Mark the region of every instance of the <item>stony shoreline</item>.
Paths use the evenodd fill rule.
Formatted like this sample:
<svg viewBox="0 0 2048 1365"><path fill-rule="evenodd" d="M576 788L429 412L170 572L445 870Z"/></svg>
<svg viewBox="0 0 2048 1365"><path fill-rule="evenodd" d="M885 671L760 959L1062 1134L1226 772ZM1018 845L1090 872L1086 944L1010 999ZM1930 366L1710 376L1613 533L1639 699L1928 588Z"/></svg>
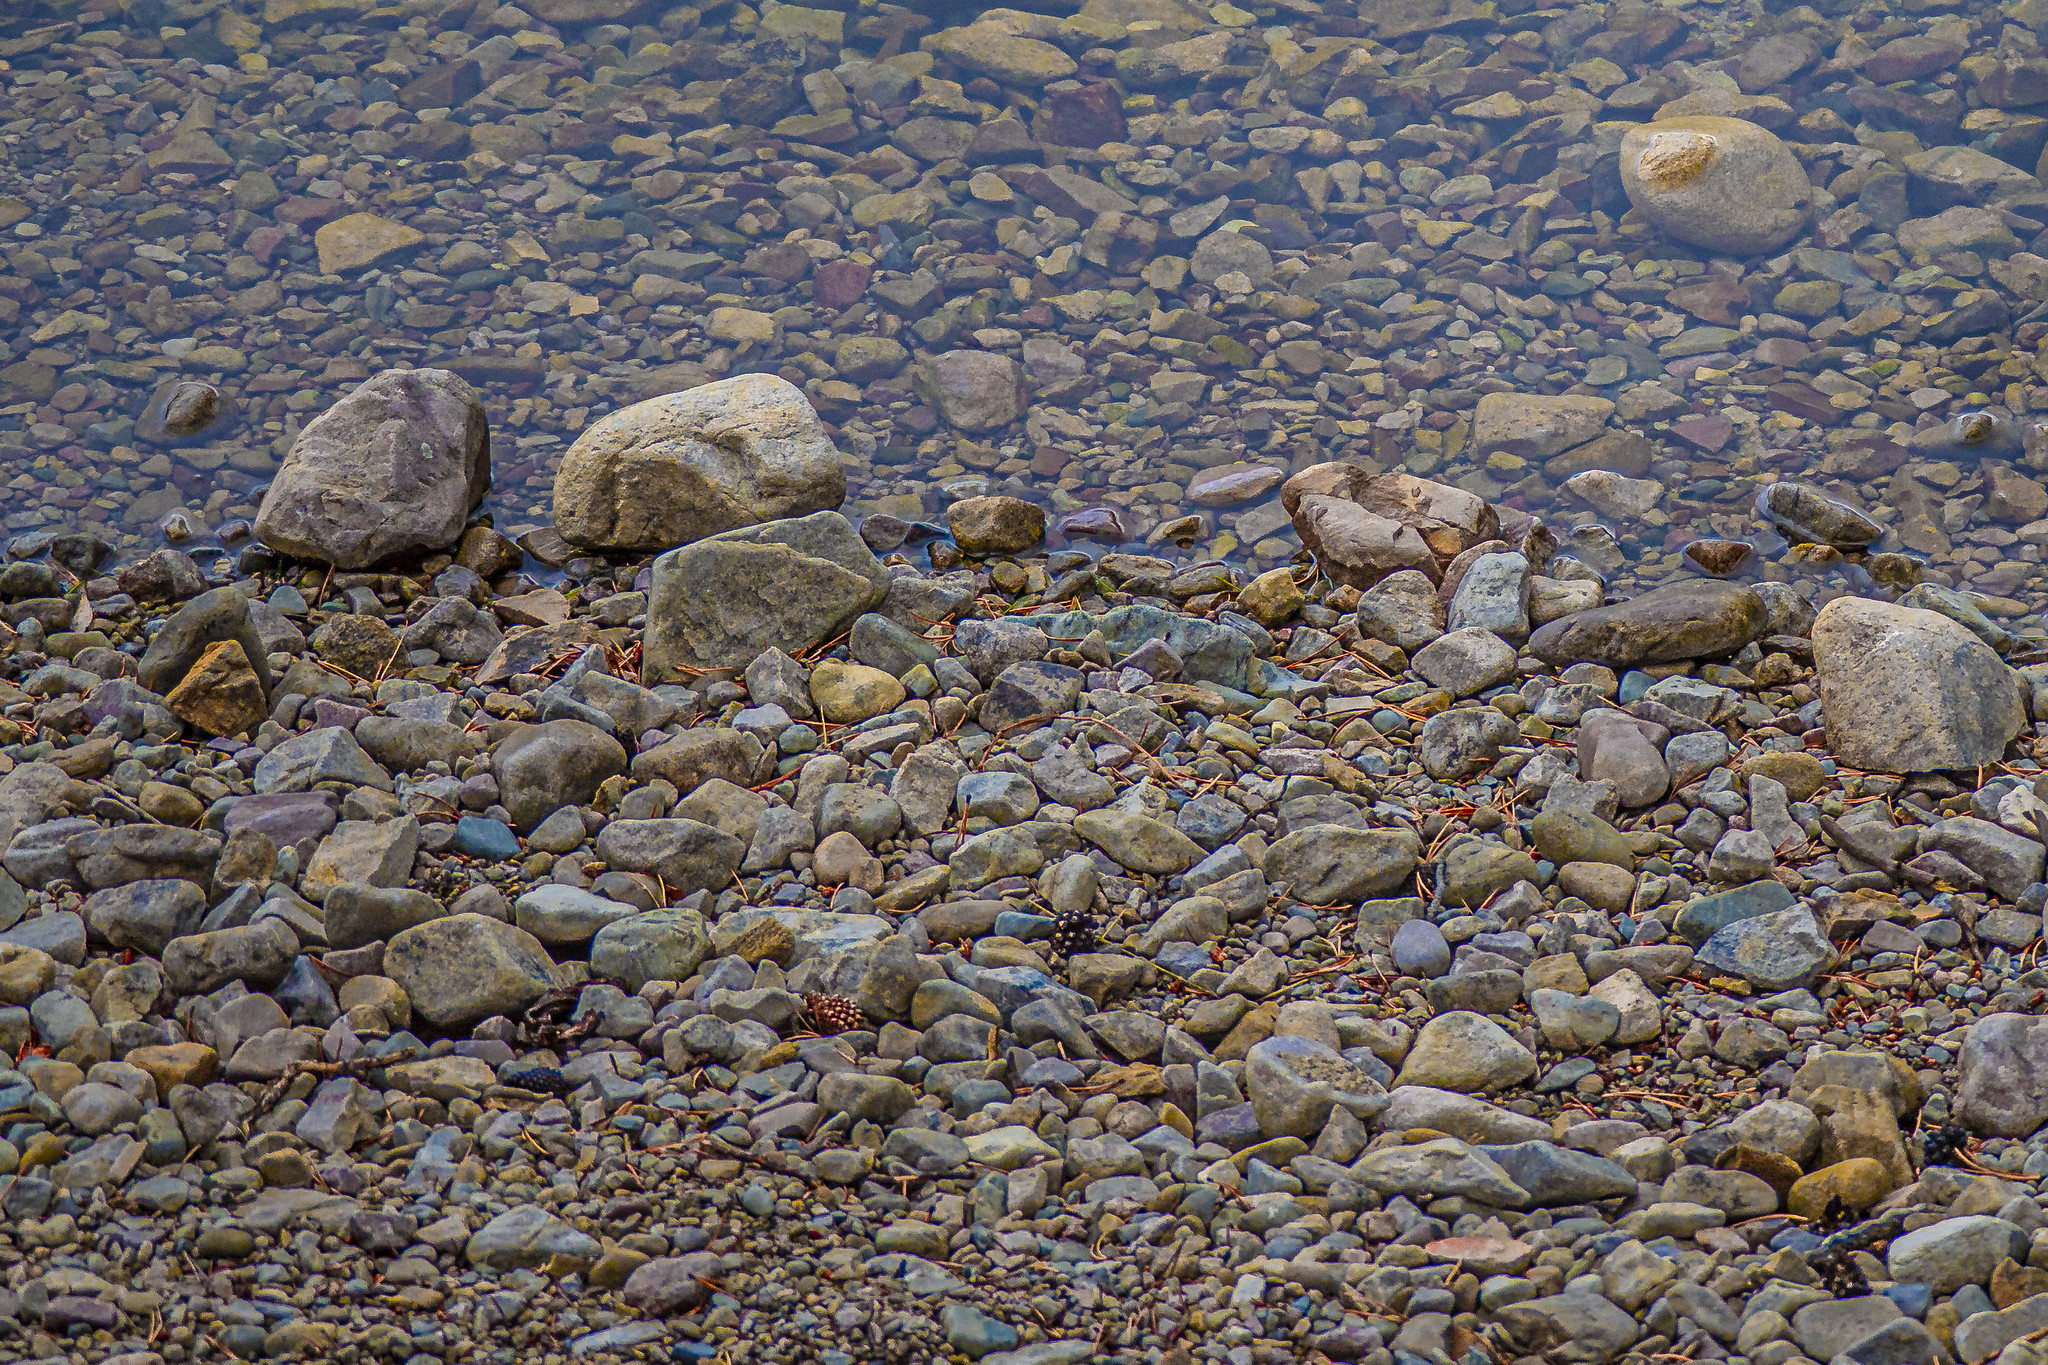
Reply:
<svg viewBox="0 0 2048 1365"><path fill-rule="evenodd" d="M933 573L892 552L901 527L834 511L841 489L791 477L830 441L795 388L750 377L621 410L557 490L568 528L623 525L652 480L710 479L733 518L773 485L781 509L642 560L618 550L566 593L517 582L520 548L469 517L491 462L488 423L463 380L430 369L376 375L308 428L256 518L262 537L225 578L166 548L98 578L110 547L79 534L25 546L1 583L22 623L5 660L0 1046L7 1274L0 1349L140 1365L237 1357L803 1361L1576 1361L2024 1365L2048 1291L2048 1095L2037 1074L2048 784L2033 754L2040 666L1965 596L1922 582L1896 602L1699 577L1614 601L1542 523L1448 485L1336 463L1303 469L1279 493L1318 554L1249 579L1133 554L1046 554L1039 508L994 496L951 509L960 569ZM1809 524L1856 514L1812 489L1773 510ZM88 609L109 581L141 605L103 624Z"/></svg>
<svg viewBox="0 0 2048 1365"><path fill-rule="evenodd" d="M2042 1365L2048 1321L2047 967L2047 429L2044 9L1375 0L1364 7L1090 0L1073 13L590 0L26 0L0 16L0 526L0 1360L159 1365L265 1358L455 1365L633 1361L1194 1365Z"/></svg>

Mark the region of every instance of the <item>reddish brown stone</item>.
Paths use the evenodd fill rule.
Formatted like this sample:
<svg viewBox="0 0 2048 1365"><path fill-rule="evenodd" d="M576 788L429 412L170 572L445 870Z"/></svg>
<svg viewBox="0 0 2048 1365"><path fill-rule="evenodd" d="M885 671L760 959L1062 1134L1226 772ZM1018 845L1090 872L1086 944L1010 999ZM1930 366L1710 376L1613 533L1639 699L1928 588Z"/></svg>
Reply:
<svg viewBox="0 0 2048 1365"><path fill-rule="evenodd" d="M813 302L821 307L844 308L861 298L872 276L872 267L844 258L819 264L812 274Z"/></svg>

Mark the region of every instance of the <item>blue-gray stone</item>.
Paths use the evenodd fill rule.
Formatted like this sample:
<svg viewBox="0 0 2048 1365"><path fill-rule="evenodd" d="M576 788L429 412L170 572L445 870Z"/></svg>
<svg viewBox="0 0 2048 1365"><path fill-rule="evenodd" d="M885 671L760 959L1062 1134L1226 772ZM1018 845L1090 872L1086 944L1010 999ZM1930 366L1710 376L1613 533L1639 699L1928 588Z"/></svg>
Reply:
<svg viewBox="0 0 2048 1365"><path fill-rule="evenodd" d="M1638 1187L1635 1179L1622 1165L1594 1154L1565 1148L1546 1141L1535 1140L1507 1145L1480 1145L1477 1149L1498 1164L1519 1186L1530 1193L1530 1203L1541 1208L1588 1203L1607 1198L1633 1195Z"/></svg>
<svg viewBox="0 0 2048 1365"><path fill-rule="evenodd" d="M1013 1349L1017 1343L1018 1335L1015 1329L967 1304L954 1303L946 1306L941 1319L949 1347L976 1360L994 1351Z"/></svg>
<svg viewBox="0 0 2048 1365"><path fill-rule="evenodd" d="M1214 1142L1234 1152L1263 1141L1264 1135L1251 1103L1245 1102L1220 1109L1206 1115L1197 1122L1197 1143Z"/></svg>
<svg viewBox="0 0 2048 1365"><path fill-rule="evenodd" d="M1012 937L1021 940L1034 940L1049 937L1055 921L1050 917L1024 911L1006 910L997 914L992 930L995 935Z"/></svg>
<svg viewBox="0 0 2048 1365"><path fill-rule="evenodd" d="M1079 640L1091 630L1101 630L1113 658L1120 662L1152 639L1161 640L1182 659L1182 680L1191 683L1211 683L1240 692L1248 687L1255 646L1249 636L1220 623L1144 605L1119 606L1099 616L1077 611L1010 618L1043 631L1053 639Z"/></svg>
<svg viewBox="0 0 2048 1365"><path fill-rule="evenodd" d="M1213 852L1234 838L1249 820L1248 814L1242 806L1217 792L1205 792L1183 804L1176 816L1175 827L1207 852Z"/></svg>
<svg viewBox="0 0 2048 1365"><path fill-rule="evenodd" d="M1539 1078L1533 1088L1539 1093L1551 1093L1572 1087L1580 1080L1597 1072L1597 1065L1592 1059L1581 1057L1568 1059L1553 1067Z"/></svg>
<svg viewBox="0 0 2048 1365"><path fill-rule="evenodd" d="M1736 921L1713 933L1696 952L1696 963L1720 973L1738 975L1753 986L1774 990L1805 985L1835 961L1836 956L1825 932L1805 905L1797 904L1786 909Z"/></svg>
<svg viewBox="0 0 2048 1365"><path fill-rule="evenodd" d="M1402 973L1424 979L1431 979L1442 976L1451 969L1452 951L1442 932L1435 924L1423 919L1411 919L1399 927L1394 934L1391 950L1397 967Z"/></svg>
<svg viewBox="0 0 2048 1365"><path fill-rule="evenodd" d="M516 835L509 826L499 821L479 816L465 815L458 819L453 844L455 852L493 862L511 861L519 858L520 848Z"/></svg>
<svg viewBox="0 0 2048 1365"><path fill-rule="evenodd" d="M1795 904L1796 896L1778 881L1765 879L1751 882L1733 889L1693 900L1682 909L1673 923L1673 930L1687 943L1697 948L1722 929L1739 921L1785 910Z"/></svg>

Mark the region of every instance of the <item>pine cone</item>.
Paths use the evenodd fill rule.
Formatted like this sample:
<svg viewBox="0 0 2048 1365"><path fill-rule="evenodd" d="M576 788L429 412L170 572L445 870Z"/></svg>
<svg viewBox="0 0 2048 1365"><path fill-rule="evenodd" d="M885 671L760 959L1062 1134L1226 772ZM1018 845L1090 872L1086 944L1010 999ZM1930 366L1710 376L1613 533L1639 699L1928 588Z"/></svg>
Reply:
<svg viewBox="0 0 2048 1365"><path fill-rule="evenodd" d="M1068 957L1093 951L1099 943L1092 917L1083 912L1057 917L1050 935L1049 944L1055 954Z"/></svg>
<svg viewBox="0 0 2048 1365"><path fill-rule="evenodd" d="M814 993L804 996L805 1008L815 1022L819 1033L836 1034L861 1028L864 1020L860 1007L853 1001L843 996Z"/></svg>

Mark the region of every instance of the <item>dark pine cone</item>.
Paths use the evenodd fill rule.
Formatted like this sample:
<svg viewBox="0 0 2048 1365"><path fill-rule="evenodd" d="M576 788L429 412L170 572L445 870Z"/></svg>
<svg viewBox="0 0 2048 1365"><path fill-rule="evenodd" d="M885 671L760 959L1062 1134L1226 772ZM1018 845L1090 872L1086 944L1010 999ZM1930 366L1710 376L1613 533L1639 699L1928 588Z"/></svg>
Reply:
<svg viewBox="0 0 2048 1365"><path fill-rule="evenodd" d="M1951 1124L1922 1135L1923 1167L1950 1165L1969 1140L1969 1131L1960 1124Z"/></svg>
<svg viewBox="0 0 2048 1365"><path fill-rule="evenodd" d="M500 1072L499 1080L504 1085L543 1094L566 1095L578 1088L578 1083L566 1077L558 1069L542 1066L533 1066Z"/></svg>
<svg viewBox="0 0 2048 1365"><path fill-rule="evenodd" d="M1060 916L1056 919L1048 942L1056 955L1071 956L1093 951L1099 943L1093 919L1087 913L1075 913Z"/></svg>
<svg viewBox="0 0 2048 1365"><path fill-rule="evenodd" d="M804 996L804 1004L821 1034L835 1034L860 1029L864 1022L862 1012L856 1003L843 996L813 993Z"/></svg>

